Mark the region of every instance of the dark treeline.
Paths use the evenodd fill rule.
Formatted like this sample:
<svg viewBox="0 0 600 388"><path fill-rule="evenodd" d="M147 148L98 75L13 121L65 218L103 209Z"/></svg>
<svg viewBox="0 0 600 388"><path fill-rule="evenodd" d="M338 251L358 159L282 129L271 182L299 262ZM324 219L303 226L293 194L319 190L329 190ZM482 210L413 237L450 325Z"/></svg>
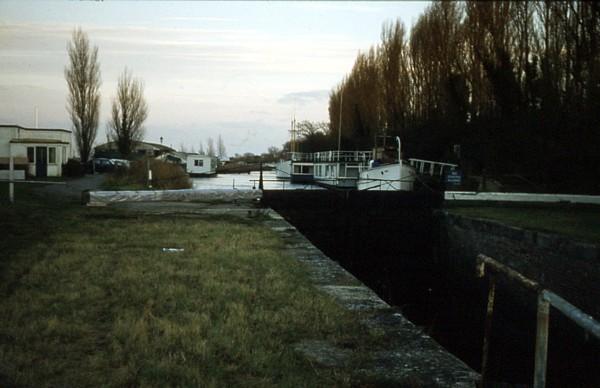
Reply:
<svg viewBox="0 0 600 388"><path fill-rule="evenodd" d="M469 1L465 2L435 2L421 15L409 34L400 21L383 25L380 44L358 54L351 73L331 92L329 104L330 127L328 133L330 144L337 143L341 106L342 148L371 148L376 134L401 135L405 155L436 160L453 160L453 145L460 145L460 161L466 172L496 175L519 173L556 191L600 192L600 4L593 2L569 1L540 1L484 2Z"/></svg>

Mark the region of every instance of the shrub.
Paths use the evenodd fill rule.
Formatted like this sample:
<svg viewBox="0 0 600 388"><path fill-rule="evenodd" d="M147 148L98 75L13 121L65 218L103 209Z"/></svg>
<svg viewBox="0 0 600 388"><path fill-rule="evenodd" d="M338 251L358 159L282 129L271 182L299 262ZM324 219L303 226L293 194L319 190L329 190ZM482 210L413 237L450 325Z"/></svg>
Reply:
<svg viewBox="0 0 600 388"><path fill-rule="evenodd" d="M85 167L79 160L73 159L69 159L63 166L62 170L63 174L63 176L72 177L80 177L84 175L85 171Z"/></svg>
<svg viewBox="0 0 600 388"><path fill-rule="evenodd" d="M175 164L153 159L143 159L145 160L132 161L130 165L129 169L118 169L106 179L107 186L132 186L137 188L142 187L146 187L147 183L148 169L148 162L152 171L152 187L158 189L178 189L191 188L192 186L190 179L181 166Z"/></svg>

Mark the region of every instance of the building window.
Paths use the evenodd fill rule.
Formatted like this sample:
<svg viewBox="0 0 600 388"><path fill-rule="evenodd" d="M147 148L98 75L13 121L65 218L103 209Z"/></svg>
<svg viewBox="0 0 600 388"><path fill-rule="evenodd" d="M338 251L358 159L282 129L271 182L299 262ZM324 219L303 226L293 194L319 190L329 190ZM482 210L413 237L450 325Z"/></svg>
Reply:
<svg viewBox="0 0 600 388"><path fill-rule="evenodd" d="M27 153L28 163L34 163L34 157L35 153L34 151L34 147L27 147Z"/></svg>
<svg viewBox="0 0 600 388"><path fill-rule="evenodd" d="M198 159L194 160L194 165L197 166L202 167L203 165L203 160L199 160Z"/></svg>
<svg viewBox="0 0 600 388"><path fill-rule="evenodd" d="M55 164L56 162L56 148L54 147L49 147L48 150L48 163L51 164Z"/></svg>

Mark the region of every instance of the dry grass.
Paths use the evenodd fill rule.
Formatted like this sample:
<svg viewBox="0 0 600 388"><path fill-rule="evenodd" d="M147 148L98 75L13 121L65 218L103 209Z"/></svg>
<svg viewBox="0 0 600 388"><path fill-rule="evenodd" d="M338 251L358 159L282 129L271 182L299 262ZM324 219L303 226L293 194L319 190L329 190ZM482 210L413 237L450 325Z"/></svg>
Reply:
<svg viewBox="0 0 600 388"><path fill-rule="evenodd" d="M164 162L159 160L151 159L149 160L142 160L131 162L130 169L121 169L107 176L104 186L107 188L112 188L143 189L147 188L148 164L152 172L152 187L156 189L180 189L191 188L192 184L188 176L181 166L171 163Z"/></svg>
<svg viewBox="0 0 600 388"><path fill-rule="evenodd" d="M448 207L449 212L471 217L490 219L519 227L564 235L574 239L594 243L600 243L600 207L550 206L530 207L514 207L504 206L500 207L486 206L468 206L460 207Z"/></svg>
<svg viewBox="0 0 600 388"><path fill-rule="evenodd" d="M30 201L21 201L18 205L0 208L0 225L9 238L0 241L0 386L198 386L216 387L235 386L258 387L281 386L297 387L344 386L353 384L352 371L318 369L293 351L293 344L304 339L326 340L332 343L346 344L366 334L355 319L310 285L301 266L283 254L281 242L272 232L255 221L221 218L194 219L178 217L139 216L107 209L92 209L63 205L52 207ZM163 247L184 248L183 252L165 253Z"/></svg>

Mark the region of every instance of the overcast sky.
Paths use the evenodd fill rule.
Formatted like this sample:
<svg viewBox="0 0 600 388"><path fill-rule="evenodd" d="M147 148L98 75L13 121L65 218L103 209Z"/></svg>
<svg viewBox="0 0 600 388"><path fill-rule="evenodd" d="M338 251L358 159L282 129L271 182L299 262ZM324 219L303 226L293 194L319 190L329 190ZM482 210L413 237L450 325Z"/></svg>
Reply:
<svg viewBox="0 0 600 388"><path fill-rule="evenodd" d="M290 119L295 112L297 120L328 121L328 93L351 69L357 53L379 42L382 23L400 18L409 28L429 2L118 2L104 1L36 2L0 0L0 123L33 126L35 105L39 110L39 127L72 128L65 106L67 89L63 71L67 63L66 45L74 28L78 25L87 33L92 44L98 46L102 78L102 102L97 144L105 142L110 102L115 93L118 76L126 67L144 81L149 114L146 124L146 140L157 142L162 135L166 144L178 149L183 143L189 149L211 137L222 135L229 155L247 152L262 153L271 145L280 146L289 138Z"/></svg>

